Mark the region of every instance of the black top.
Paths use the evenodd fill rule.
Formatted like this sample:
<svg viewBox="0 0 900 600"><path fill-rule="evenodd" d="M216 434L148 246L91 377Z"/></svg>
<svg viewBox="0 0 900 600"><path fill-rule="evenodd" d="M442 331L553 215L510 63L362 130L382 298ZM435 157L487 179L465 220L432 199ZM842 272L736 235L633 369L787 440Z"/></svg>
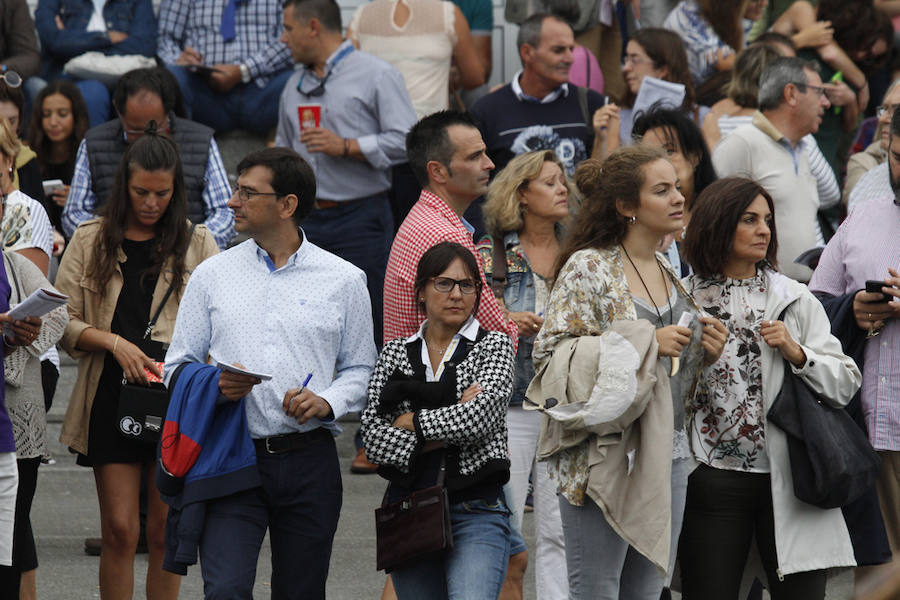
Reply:
<svg viewBox="0 0 900 600"><path fill-rule="evenodd" d="M59 179L66 185L70 185L73 176L74 166L74 161L66 161L66 162L55 164L48 164L42 170L42 177L44 181ZM61 220L62 211L62 207L56 204L50 196L41 195L44 201L42 203L54 228L59 232L63 231Z"/></svg>

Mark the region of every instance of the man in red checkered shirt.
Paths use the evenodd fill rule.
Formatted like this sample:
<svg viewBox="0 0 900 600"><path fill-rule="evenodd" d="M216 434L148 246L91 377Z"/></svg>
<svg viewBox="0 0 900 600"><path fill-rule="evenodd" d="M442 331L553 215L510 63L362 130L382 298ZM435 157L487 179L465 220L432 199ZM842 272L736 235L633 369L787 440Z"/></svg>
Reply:
<svg viewBox="0 0 900 600"><path fill-rule="evenodd" d="M487 192L490 171L495 167L486 154L486 147L475 124L466 114L453 111L441 111L425 117L411 129L407 136L407 151L410 166L423 188L420 197L398 230L390 252L384 286L384 341L410 336L418 330L424 316L417 308L414 286L417 265L423 253L435 244L445 241L457 242L467 247L481 264L472 239L473 228L461 217L471 202ZM480 269L483 287L480 305L476 316L482 327L507 333L516 345L518 341L518 329L491 292Z"/></svg>

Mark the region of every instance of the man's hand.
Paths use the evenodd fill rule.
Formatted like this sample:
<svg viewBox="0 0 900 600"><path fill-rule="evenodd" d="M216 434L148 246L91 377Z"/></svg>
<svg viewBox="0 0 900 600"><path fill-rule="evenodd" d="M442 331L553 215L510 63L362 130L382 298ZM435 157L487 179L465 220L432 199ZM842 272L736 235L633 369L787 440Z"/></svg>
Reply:
<svg viewBox="0 0 900 600"><path fill-rule="evenodd" d="M297 418L298 422L302 424L313 418L326 419L333 419L334 415L331 407L325 399L315 394L308 388L291 388L285 394L283 400L283 409L286 415Z"/></svg>
<svg viewBox="0 0 900 600"><path fill-rule="evenodd" d="M344 139L340 137L333 132L325 128L319 127L305 129L301 132L300 141L306 145L308 151L312 153L319 152L332 156L343 156L344 152Z"/></svg>
<svg viewBox="0 0 900 600"><path fill-rule="evenodd" d="M613 104L609 104L593 112L592 123L595 136L599 139L605 140L611 131L618 134L619 124L619 109L617 105Z"/></svg>
<svg viewBox="0 0 900 600"><path fill-rule="evenodd" d="M65 30L65 26L60 16L56 15L54 19L55 25L56 25L58 30Z"/></svg>
<svg viewBox="0 0 900 600"><path fill-rule="evenodd" d="M833 106L848 106L857 102L857 97L855 92L846 83L839 81L823 85L827 92L828 99Z"/></svg>
<svg viewBox="0 0 900 600"><path fill-rule="evenodd" d="M237 401L246 396L251 391L253 386L262 382L259 378L227 371L221 371L219 379L219 390L225 398L231 401ZM245 368L241 363L235 363L236 367Z"/></svg>
<svg viewBox="0 0 900 600"><path fill-rule="evenodd" d="M235 64L217 64L212 66L218 71L213 71L209 74L208 81L210 88L219 93L227 93L241 82L241 76L240 67Z"/></svg>
<svg viewBox="0 0 900 600"><path fill-rule="evenodd" d="M108 36L112 44L117 44L123 41L128 38L128 33L112 30L108 30Z"/></svg>
<svg viewBox="0 0 900 600"><path fill-rule="evenodd" d="M198 51L191 47L185 47L175 64L181 66L202 65L203 56Z"/></svg>
<svg viewBox="0 0 900 600"><path fill-rule="evenodd" d="M900 273L892 268L888 268L890 276L885 279L885 285L882 289L883 293L892 296L893 300L889 302L884 302L882 293L872 293L861 291L855 295L853 305L854 315L858 326L862 329L869 331L877 331L883 328L887 319L900 317L900 277Z"/></svg>
<svg viewBox="0 0 900 600"><path fill-rule="evenodd" d="M515 322L518 328L519 334L524 337L529 337L535 335L540 329L544 321L542 317L532 312L525 311L521 312L509 312L508 317Z"/></svg>

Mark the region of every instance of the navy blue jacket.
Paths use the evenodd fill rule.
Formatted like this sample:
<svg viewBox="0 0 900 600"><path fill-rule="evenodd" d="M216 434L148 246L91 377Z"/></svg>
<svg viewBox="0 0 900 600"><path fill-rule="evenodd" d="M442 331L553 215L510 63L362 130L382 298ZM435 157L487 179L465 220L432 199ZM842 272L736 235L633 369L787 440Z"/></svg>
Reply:
<svg viewBox="0 0 900 600"><path fill-rule="evenodd" d="M106 32L87 32L86 28L94 11L93 0L39 0L35 13L35 24L41 43L41 76L49 81L59 77L66 62L70 59L90 51L98 51L108 55L142 55L153 58L156 54L157 42L157 20L153 11L152 0L107 0L102 11L107 30L119 31L129 35L125 40L113 45ZM59 16L65 28L60 30L54 21Z"/></svg>
<svg viewBox="0 0 900 600"><path fill-rule="evenodd" d="M169 383L170 400L159 448L156 481L164 500L170 507L166 525L166 551L163 564L165 570L183 575L187 574L187 566L197 563L197 552L205 518L205 502L262 485L256 463L256 451L247 426L244 401L233 402L225 400L220 396L218 385L220 370L210 365L199 363L184 363L176 370Z"/></svg>

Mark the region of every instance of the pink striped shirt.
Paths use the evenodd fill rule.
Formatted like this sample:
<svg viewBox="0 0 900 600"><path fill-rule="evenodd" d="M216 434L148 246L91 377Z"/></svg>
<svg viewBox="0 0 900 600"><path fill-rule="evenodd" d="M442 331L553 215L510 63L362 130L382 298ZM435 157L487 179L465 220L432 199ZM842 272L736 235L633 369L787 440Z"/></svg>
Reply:
<svg viewBox="0 0 900 600"><path fill-rule="evenodd" d="M892 196L880 196L856 207L829 242L809 283L810 290L836 295L842 295L864 289L866 280L881 280L889 276L888 268L900 269L900 208L894 204ZM871 444L878 450L900 451L900 319L889 319L880 335L866 341L861 399Z"/></svg>

